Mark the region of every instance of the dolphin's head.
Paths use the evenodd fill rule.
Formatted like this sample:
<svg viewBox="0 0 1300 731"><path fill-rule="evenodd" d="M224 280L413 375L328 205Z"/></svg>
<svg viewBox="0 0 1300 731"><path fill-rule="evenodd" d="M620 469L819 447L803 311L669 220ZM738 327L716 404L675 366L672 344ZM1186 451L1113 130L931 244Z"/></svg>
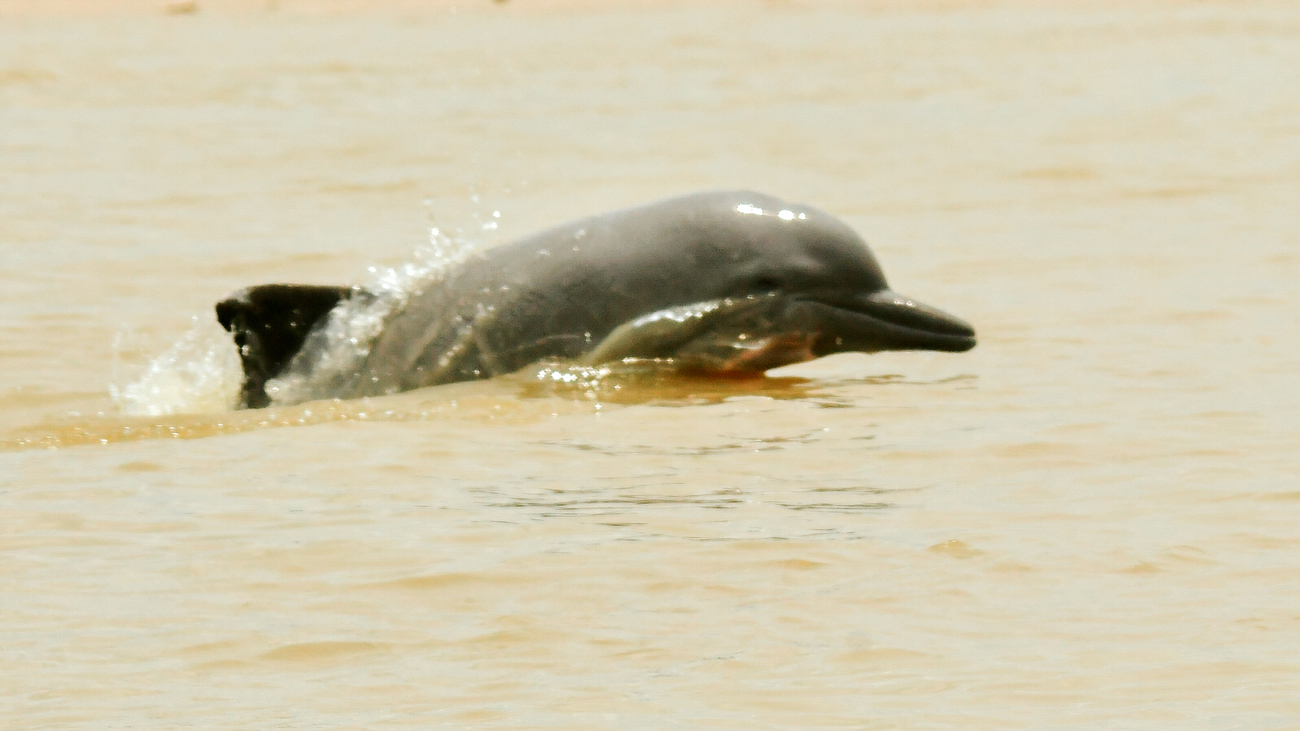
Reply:
<svg viewBox="0 0 1300 731"><path fill-rule="evenodd" d="M849 226L823 211L754 192L703 194L659 204L670 216L652 206L642 210L648 218L685 222L657 239L659 246L641 248L653 260L641 262L634 278L650 282L638 299L651 300L654 291L660 308L625 321L583 356L587 362L607 362L628 357L671 358L715 372L754 373L839 352L901 350L965 351L975 346L975 332L966 322L892 291L868 246Z"/></svg>
<svg viewBox="0 0 1300 731"><path fill-rule="evenodd" d="M713 204L716 215L723 216L730 234L729 249L742 252L735 266L719 270L718 280L712 284L715 294L733 300L762 297L766 305L737 309L734 318L717 317L717 334L710 342L721 342L730 335L785 337L780 342L805 341L808 358L849 351L924 350L959 352L971 349L977 344L973 328L961 319L897 293L890 288L880 266L864 240L842 221L814 207L792 204L757 193L720 194Z"/></svg>

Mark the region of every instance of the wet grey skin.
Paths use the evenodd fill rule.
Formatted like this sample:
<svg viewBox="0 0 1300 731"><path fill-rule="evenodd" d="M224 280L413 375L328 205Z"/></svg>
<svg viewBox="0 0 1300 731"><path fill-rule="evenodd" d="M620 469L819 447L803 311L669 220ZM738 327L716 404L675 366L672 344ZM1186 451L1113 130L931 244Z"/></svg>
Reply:
<svg viewBox="0 0 1300 731"><path fill-rule="evenodd" d="M548 358L595 364L634 358L671 358L690 369L746 375L839 352L900 350L967 351L976 345L974 329L963 320L893 292L865 241L844 223L824 211L753 192L712 192L686 196L578 220L478 254L441 280L412 295L401 309L389 315L357 370L315 396L348 398L393 393L437 384L494 377ZM287 367L313 327L318 327L342 299L370 296L358 288L265 284L236 292L216 306L219 322L234 335L244 366L243 406L260 407L269 403L263 384Z"/></svg>

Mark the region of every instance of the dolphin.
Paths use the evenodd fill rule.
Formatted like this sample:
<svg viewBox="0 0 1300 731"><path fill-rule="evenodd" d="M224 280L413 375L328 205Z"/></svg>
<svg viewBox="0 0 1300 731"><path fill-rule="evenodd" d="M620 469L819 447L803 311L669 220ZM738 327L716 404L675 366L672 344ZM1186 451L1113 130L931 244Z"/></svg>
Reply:
<svg viewBox="0 0 1300 731"><path fill-rule="evenodd" d="M321 377L310 398L357 398L506 374L547 358L594 365L631 359L671 359L685 368L723 374L750 375L835 353L898 350L967 351L976 345L974 329L965 321L892 291L866 242L845 223L816 208L745 190L694 194L585 218L476 254L387 313L369 342L358 344L362 356L344 373ZM359 287L271 284L239 290L216 305L218 321L235 338L244 371L241 406L255 408L270 405L267 382L292 368L310 375L317 349L303 345L348 303L365 303L376 296Z"/></svg>

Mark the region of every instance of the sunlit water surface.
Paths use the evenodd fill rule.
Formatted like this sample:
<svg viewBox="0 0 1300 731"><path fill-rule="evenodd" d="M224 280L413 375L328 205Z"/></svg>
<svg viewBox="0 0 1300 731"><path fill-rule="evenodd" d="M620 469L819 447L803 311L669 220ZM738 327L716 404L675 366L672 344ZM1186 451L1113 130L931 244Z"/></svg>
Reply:
<svg viewBox="0 0 1300 731"><path fill-rule="evenodd" d="M1288 2L869 4L815 7L795 0L613 9L490 2L322 11L287 0L276 3L136 5L116 13L49 11L32 2L0 15L0 570L0 728L1010 728L1275 729L1300 727L1300 97L1300 10ZM840 355L746 382L544 364L508 377L373 399L230 412L239 366L210 308L231 289L280 281L402 287L439 264L438 237L486 247L574 217L694 190L740 186L808 202L843 217L869 239L896 289L973 321L981 344L969 354Z"/></svg>

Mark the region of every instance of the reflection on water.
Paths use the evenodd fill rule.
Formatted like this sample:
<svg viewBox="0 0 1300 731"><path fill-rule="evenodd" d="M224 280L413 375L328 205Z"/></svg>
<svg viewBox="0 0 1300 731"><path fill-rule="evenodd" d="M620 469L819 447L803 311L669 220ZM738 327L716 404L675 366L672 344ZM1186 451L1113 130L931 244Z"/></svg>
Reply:
<svg viewBox="0 0 1300 731"><path fill-rule="evenodd" d="M866 375L855 378L836 378L812 380L803 377L774 375L724 377L696 373L692 369L682 372L672 360L645 360L629 359L619 363L595 367L548 363L526 368L509 378L521 384L518 393L521 398L568 398L615 404L650 404L666 406L708 405L747 396L775 399L800 399L829 408L849 406L848 402L834 395L837 386L858 385L926 385L975 382L975 375L961 374L934 379L909 377L901 374Z"/></svg>
<svg viewBox="0 0 1300 731"><path fill-rule="evenodd" d="M814 385L805 379L794 377L757 377L733 378L710 377L688 372L680 372L671 360L631 360L599 366L576 366L553 362L526 368L509 378L519 384L518 397L526 399L571 399L610 404L652 404L668 406L702 405L721 402L731 398L750 396L778 399L813 398L819 396Z"/></svg>
<svg viewBox="0 0 1300 731"><path fill-rule="evenodd" d="M962 374L930 380L887 374L848 380L815 381L798 377L714 378L678 372L671 362L632 361L597 367L544 363L493 381L443 385L405 394L350 400L335 399L262 409L122 417L100 414L91 418L78 413L19 429L0 439L0 451L116 443L155 439L196 439L279 427L316 425L343 421L416 422L444 417L489 423L504 420L537 420L560 414L594 413L622 406L692 407L748 398L801 401L824 408L851 408L852 400L836 393L849 385L883 386L956 384L974 382L974 375ZM233 345L215 340L200 340L196 334L207 329L196 325L178 344L154 361L147 375L127 387L121 398L155 406L181 403L190 408L203 404L195 397L229 390L229 384L211 376L218 370L231 368L230 358L215 354L224 347L233 354ZM689 455L736 449L753 449L748 445L706 447L679 453ZM775 448L783 439L776 439L763 448ZM576 449L597 447L569 444Z"/></svg>

